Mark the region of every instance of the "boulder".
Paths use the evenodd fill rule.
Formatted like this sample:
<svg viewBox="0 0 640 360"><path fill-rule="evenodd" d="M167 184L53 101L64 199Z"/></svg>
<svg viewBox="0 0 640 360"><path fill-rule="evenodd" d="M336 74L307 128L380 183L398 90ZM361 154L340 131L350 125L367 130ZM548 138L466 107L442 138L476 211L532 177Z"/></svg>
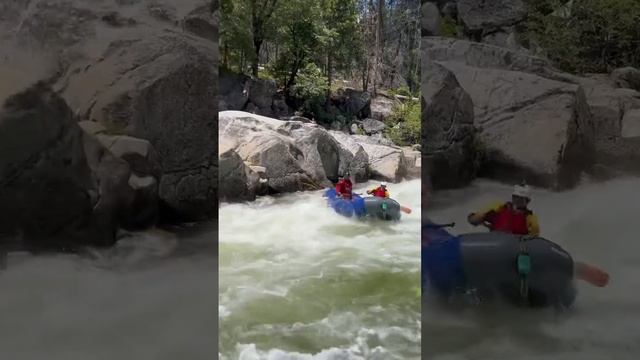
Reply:
<svg viewBox="0 0 640 360"><path fill-rule="evenodd" d="M421 12L422 16L421 21L421 29L422 36L440 36L441 34L442 19L441 18L440 12L436 4L432 2L427 2L422 5Z"/></svg>
<svg viewBox="0 0 640 360"><path fill-rule="evenodd" d="M640 92L640 70L632 67L625 67L623 68L616 69L611 73L611 77L617 87L624 88L632 89Z"/></svg>
<svg viewBox="0 0 640 360"><path fill-rule="evenodd" d="M482 0L456 0L458 17L469 31L482 31L486 33L490 32L522 22L526 18L527 12L526 3L522 0L494 0L490 1Z"/></svg>
<svg viewBox="0 0 640 360"><path fill-rule="evenodd" d="M375 145L362 142L360 144L369 157L369 166L371 178L381 180L392 182L399 182L406 178L407 174L407 163L403 151L398 148L380 145Z"/></svg>
<svg viewBox="0 0 640 360"><path fill-rule="evenodd" d="M364 132L368 135L376 134L379 133L383 132L387 125L383 122L375 119L367 118L362 121L362 125Z"/></svg>
<svg viewBox="0 0 640 360"><path fill-rule="evenodd" d="M146 228L153 225L157 222L159 214L159 183L162 176L162 168L157 153L149 141L124 135L108 135L99 132L96 136L100 143L108 149L117 157L127 162L132 172L129 179L129 186L134 190L134 203L123 221L123 227L129 230Z"/></svg>
<svg viewBox="0 0 640 360"><path fill-rule="evenodd" d="M370 109L371 107L371 116L372 118L380 121L384 121L390 117L393 113L394 108L398 101L385 96L376 96L371 102Z"/></svg>
<svg viewBox="0 0 640 360"><path fill-rule="evenodd" d="M131 172L127 163L113 155L98 140L81 129L67 104L44 83L38 83L25 91L8 98L0 114L0 175L0 226L10 233L19 234L23 237L23 246L30 250L74 250L86 245L103 246L114 244L116 231L133 200L133 192L128 183Z"/></svg>
<svg viewBox="0 0 640 360"><path fill-rule="evenodd" d="M225 111L220 113L220 133L221 139L237 152L243 161L247 162L253 166L264 166L269 189L274 192L291 192L307 190L317 190L330 183L325 174L336 173L334 158L336 151L324 149L333 146L326 143L326 139L321 132L327 132L316 125L284 121L239 111ZM304 154L300 147L304 147L309 154ZM312 132L317 128L320 132ZM320 168L313 167L322 164Z"/></svg>
<svg viewBox="0 0 640 360"><path fill-rule="evenodd" d="M221 96L220 103L220 111L231 110L245 111L259 115L277 118L283 118L292 116L292 111L285 101L284 95L279 92L273 80L253 79L248 76L231 72L227 70L221 70L219 79Z"/></svg>
<svg viewBox="0 0 640 360"><path fill-rule="evenodd" d="M159 187L165 218L181 221L202 219L213 215L217 209L216 202L215 159L211 150L217 140L215 129L216 125L217 105L215 101L217 73L214 55L218 48L203 40L187 39L174 34L158 34L158 37L146 37L133 42L114 41L102 55L102 60L85 66L82 72L70 72L60 82L62 93L69 103L88 119L103 124L110 134L118 134L148 140L156 150L162 171Z"/></svg>
<svg viewBox="0 0 640 360"><path fill-rule="evenodd" d="M196 35L206 39L214 43L218 43L218 26L213 15L213 11L211 9L211 5L204 4L191 11L182 21L183 27L188 31Z"/></svg>
<svg viewBox="0 0 640 360"><path fill-rule="evenodd" d="M389 146L391 147L396 146L391 139L385 137L383 134L378 133L371 136L361 135L355 135L351 137L359 143L365 143L375 145Z"/></svg>
<svg viewBox="0 0 640 360"><path fill-rule="evenodd" d="M371 110L370 106L371 102L371 97L369 93L349 88L344 89L339 89L336 94L332 95L332 102L338 109L340 111L348 116L354 116L361 119L368 118L371 114Z"/></svg>
<svg viewBox="0 0 640 360"><path fill-rule="evenodd" d="M422 117L422 137L424 142L423 153L433 177L430 182L435 189L455 188L468 185L475 176L476 156L474 146L474 114L473 103L470 96L459 84L452 72L438 64L423 60L422 76L423 100Z"/></svg>
<svg viewBox="0 0 640 360"><path fill-rule="evenodd" d="M250 170L239 155L231 147L220 146L219 151L219 164L218 166L220 175L219 182L219 199L224 202L245 201L251 201L255 199L255 189L251 189L248 177Z"/></svg>
<svg viewBox="0 0 640 360"><path fill-rule="evenodd" d="M341 159L345 159L340 164L340 172L344 174L348 170L356 182L365 182L369 180L369 159L368 155L364 149L353 137L338 131L330 131L330 133L342 146L346 154L342 154Z"/></svg>
<svg viewBox="0 0 640 360"><path fill-rule="evenodd" d="M464 41L431 41L427 40L428 45L423 50L423 58L429 58L452 73L460 85L470 97L474 108L474 123L486 162L481 175L512 181L527 179L530 183L559 189L576 185L584 171L588 171L595 161L595 125L590 113L583 86L569 82L545 63L532 56L485 44L474 44Z"/></svg>

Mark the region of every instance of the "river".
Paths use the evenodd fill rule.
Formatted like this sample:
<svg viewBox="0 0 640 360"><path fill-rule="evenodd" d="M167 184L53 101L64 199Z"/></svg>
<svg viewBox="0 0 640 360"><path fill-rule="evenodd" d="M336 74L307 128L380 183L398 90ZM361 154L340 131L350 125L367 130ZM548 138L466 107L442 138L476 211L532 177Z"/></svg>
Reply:
<svg viewBox="0 0 640 360"><path fill-rule="evenodd" d="M321 192L296 193L277 197L263 197L250 204L222 205L220 211L220 279L219 302L221 359L231 360L286 359L420 359L420 240L420 180L388 185L391 197L413 210L412 214L403 216L399 223L369 223L341 217L327 207ZM374 186L370 183L357 185L354 192L364 192L363 185Z"/></svg>
<svg viewBox="0 0 640 360"><path fill-rule="evenodd" d="M596 288L582 282L577 283L579 293L573 310L560 315L551 310L530 311L498 308L451 313L426 300L423 306L423 353L426 360L475 359L548 359L569 360L608 359L634 359L640 351L640 305L634 292L640 287L640 241L636 227L640 214L640 178L614 180L604 183L586 183L574 190L563 192L552 192L534 189L530 206L538 216L541 228L541 235L558 243L571 253L574 258L602 267L612 276L607 288ZM512 187L488 181L477 181L470 187L460 190L440 192L429 198L429 216L433 221L442 223L455 221L457 225L451 232L458 233L483 230L466 224L466 215L494 201L509 200Z"/></svg>
<svg viewBox="0 0 640 360"><path fill-rule="evenodd" d="M32 256L25 253L9 254L6 270L0 272L0 357L4 359L21 360L45 359L52 360L110 360L114 359L133 360L215 359L217 326L216 309L216 237L215 224L171 234L164 231L150 231L133 234L110 250L94 251L92 257L69 255Z"/></svg>

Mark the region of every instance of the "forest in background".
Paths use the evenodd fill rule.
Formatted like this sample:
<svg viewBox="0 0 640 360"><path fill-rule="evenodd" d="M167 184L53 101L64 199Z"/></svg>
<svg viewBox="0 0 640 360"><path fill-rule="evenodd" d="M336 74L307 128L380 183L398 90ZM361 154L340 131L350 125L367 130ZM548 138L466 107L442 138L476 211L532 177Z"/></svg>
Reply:
<svg viewBox="0 0 640 360"><path fill-rule="evenodd" d="M617 68L629 66L640 68L640 1L636 0L523 0L527 7L527 15L525 21L516 25L519 43L537 54L549 58L559 69L573 73L608 73ZM463 38L468 37L463 26L450 16L445 15L441 24L441 31L444 36Z"/></svg>
<svg viewBox="0 0 640 360"><path fill-rule="evenodd" d="M220 48L220 64L222 68L257 78L274 80L289 104L323 123L330 123L335 114L328 111L330 98L341 88L351 88L371 93L372 97L383 94L403 99L402 103L394 109L394 114L386 120L392 140L403 143L419 143L420 129L420 102L415 100L420 92L420 0L222 0L221 4Z"/></svg>

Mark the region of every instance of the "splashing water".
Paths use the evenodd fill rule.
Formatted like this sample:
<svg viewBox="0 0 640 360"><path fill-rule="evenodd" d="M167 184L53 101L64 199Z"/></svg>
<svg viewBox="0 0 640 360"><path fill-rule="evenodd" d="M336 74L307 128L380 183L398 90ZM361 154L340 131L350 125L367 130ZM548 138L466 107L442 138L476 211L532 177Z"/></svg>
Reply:
<svg viewBox="0 0 640 360"><path fill-rule="evenodd" d="M0 349L3 359L98 360L121 359L213 359L216 355L215 342L217 327L215 313L216 293L215 230L210 230L195 238L181 239L166 233L153 231L134 234L109 251L93 251L97 259L68 255L33 256L26 254L13 254L9 256L7 270L0 272Z"/></svg>
<svg viewBox="0 0 640 360"><path fill-rule="evenodd" d="M557 314L549 310L529 311L501 308L482 311L474 310L453 314L426 300L423 309L423 352L427 358L435 360L456 359L573 359L577 360L596 359L634 359L640 350L640 325L637 321L640 307L634 292L640 285L640 244L636 227L640 205L640 179L622 179L599 184L586 184L575 190L557 193L541 190L534 191L531 207L539 218L542 236L558 243L572 254L573 258L602 267L612 276L607 288L596 288L578 281L578 295L574 309L564 314ZM437 193L429 199L429 217L435 222L456 222L453 234L485 230L466 224L466 216L492 202L510 199L511 187L491 182L479 181L465 189Z"/></svg>
<svg viewBox="0 0 640 360"><path fill-rule="evenodd" d="M299 193L276 198L266 197L250 204L223 205L220 210L220 348L224 359L420 359L420 303L419 292L420 180L390 185L390 196L413 210L411 215L404 214L399 223L363 222L338 216L327 206L321 192ZM363 193L365 189L359 185L353 192Z"/></svg>

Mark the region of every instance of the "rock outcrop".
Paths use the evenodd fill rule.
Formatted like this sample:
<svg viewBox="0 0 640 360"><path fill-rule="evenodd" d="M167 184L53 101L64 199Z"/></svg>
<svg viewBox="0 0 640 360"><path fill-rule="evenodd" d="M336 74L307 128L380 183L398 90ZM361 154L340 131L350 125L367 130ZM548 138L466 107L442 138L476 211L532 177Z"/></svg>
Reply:
<svg viewBox="0 0 640 360"><path fill-rule="evenodd" d="M255 79L245 75L233 73L223 69L220 72L220 77L219 81L221 98L220 99L220 111L231 110L243 111L273 118L286 117L291 116L293 112L290 107L286 104L284 96L276 87L275 82L271 80Z"/></svg>
<svg viewBox="0 0 640 360"><path fill-rule="evenodd" d="M438 175L429 181L435 189L453 188L467 185L475 176L476 159L477 155L474 148L474 114L473 103L468 93L461 87L453 73L439 64L431 62L423 58L422 78L422 117L423 121L422 136L424 143L422 150L426 162L425 166L431 169L432 174Z"/></svg>
<svg viewBox="0 0 640 360"><path fill-rule="evenodd" d="M12 2L2 3L0 46L2 54L2 82L0 98L14 93L3 111L1 140L7 152L19 151L29 158L2 154L2 213L11 213L16 226L6 226L14 234L35 248L74 248L86 245L108 245L114 242L117 228L136 229L153 225L159 220L173 222L201 220L216 216L217 212L217 88L217 3L206 0L186 0L179 4L165 0L143 1L121 1L97 0L89 4L78 1L56 0L30 3ZM26 81L16 81L26 77L32 82L46 80L22 93ZM29 75L6 79L4 72ZM49 204L40 209L34 204Z"/></svg>
<svg viewBox="0 0 640 360"><path fill-rule="evenodd" d="M341 173L350 172L356 182L364 182L372 178L394 182L402 181L407 175L409 166L402 149L395 147L364 142L359 137L338 131L328 131L316 124L294 121L285 121L239 111L222 111L220 115L220 128L221 144L225 144L220 156L221 197L228 201L241 201L250 199L257 194L252 190L255 186L246 174L246 167L253 168L259 167L263 169L263 180L258 180L266 189L265 193L280 193L320 189L332 185ZM411 166L416 166L414 158Z"/></svg>
<svg viewBox="0 0 640 360"><path fill-rule="evenodd" d="M595 126L582 85L566 81L542 60L506 49L484 44L435 38L423 38L423 57L453 73L459 84L470 96L474 109L474 126L477 130L477 137L481 142L485 162L483 175L511 181L518 181L525 178L533 184L555 188L573 187L579 180L582 173L589 170L595 161Z"/></svg>
<svg viewBox="0 0 640 360"><path fill-rule="evenodd" d="M117 157L105 147L93 136L83 131L71 110L62 99L43 83L38 83L25 91L8 98L0 113L0 213L0 227L22 240L21 246L31 250L74 250L83 245L104 246L114 244L117 229L131 220L126 217L133 209L136 193L129 183L132 172L127 162Z"/></svg>
<svg viewBox="0 0 640 360"><path fill-rule="evenodd" d="M436 34L434 26L439 15L449 31L453 30L451 21L458 26L455 30L457 39L428 36L422 38L423 70L423 90L428 87L425 71L427 65L434 75L446 69L464 92L469 95L473 106L474 145L457 152L452 148L446 148L451 153L457 154L469 164L474 156L479 175L510 181L519 181L526 178L529 182L558 189L575 186L584 172L604 178L625 174L640 174L640 138L636 131L637 112L640 107L640 71L630 67L616 69L610 74L591 74L578 76L558 71L547 59L531 55L539 52L535 44L529 44L532 49L523 49L518 42L520 27L527 14L524 1L442 0L423 3L423 10L439 11L438 15L430 14L431 21L423 22L423 34ZM444 156L446 145L437 152L433 147L439 135L453 135L459 127L451 127L448 131L433 129L439 123L429 123L427 114L423 114L423 130L436 135L434 139L425 134L429 147L423 148L435 189L451 184L450 171L446 166L457 163L446 159L434 165L432 156L434 151ZM558 8L553 16L565 16L571 1L566 6ZM462 174L461 186L469 179L470 171ZM459 98L449 97L440 103L455 102ZM450 108L446 113L453 114L457 108Z"/></svg>

